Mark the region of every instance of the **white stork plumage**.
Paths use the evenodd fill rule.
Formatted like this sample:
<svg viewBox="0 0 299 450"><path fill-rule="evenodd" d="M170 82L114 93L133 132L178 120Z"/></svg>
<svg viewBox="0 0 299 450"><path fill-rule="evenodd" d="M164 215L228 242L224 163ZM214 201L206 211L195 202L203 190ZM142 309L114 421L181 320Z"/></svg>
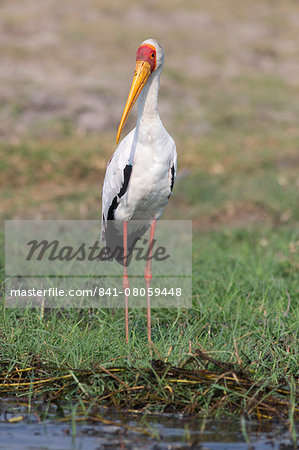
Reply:
<svg viewBox="0 0 299 450"><path fill-rule="evenodd" d="M123 286L125 291L129 284L126 258L129 240L127 224L131 220L139 220L146 221L151 228L149 246L154 237L155 225L168 201L175 181L177 166L177 156L175 143L164 127L160 119L158 111L158 102L159 82L164 62L164 52L160 43L153 39L146 39L138 49L136 57L136 65L132 84L119 126L117 136L117 143L130 112L138 96L138 113L136 126L121 142L108 163L102 190L102 240L108 241L109 226L114 220L123 222L124 273ZM151 325L150 296L147 294L147 318L148 340L151 345ZM145 277L147 292L151 282L151 258L146 262ZM125 318L126 342L128 342L128 298L125 294Z"/></svg>

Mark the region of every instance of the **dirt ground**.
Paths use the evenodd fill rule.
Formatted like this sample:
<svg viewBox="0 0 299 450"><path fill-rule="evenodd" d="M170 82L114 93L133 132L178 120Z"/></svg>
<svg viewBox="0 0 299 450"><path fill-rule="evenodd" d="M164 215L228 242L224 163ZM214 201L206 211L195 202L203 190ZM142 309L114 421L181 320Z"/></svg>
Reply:
<svg viewBox="0 0 299 450"><path fill-rule="evenodd" d="M299 107L299 2L289 0L253 0L249 2L212 0L205 2L177 0L149 1L67 0L63 2L56 0L0 0L0 159L1 215L5 218L98 218L100 209L100 190L106 164L116 146L115 141L116 131L132 78L136 49L145 38L154 37L163 44L166 54L159 99L160 115L166 127L176 140L179 156L179 171L172 202L173 208L165 210L164 218L193 218L195 227L202 229L226 226L247 226L251 224L286 222L294 218L295 192L299 184L298 177ZM137 119L134 108L123 135L127 133Z"/></svg>
<svg viewBox="0 0 299 450"><path fill-rule="evenodd" d="M236 0L212 0L201 5L196 1L153 1L139 2L132 0L126 2L101 0L67 0L63 2L56 0L27 0L23 2L12 0L1 0L0 5L0 136L2 140L14 141L28 135L41 136L57 132L56 122L62 123L64 131L70 129L80 134L115 131L130 83L134 64L135 52L141 41L148 37L158 38L164 46L166 53L165 73L162 78L160 109L170 130L177 126L178 118L185 114L187 118L188 131L196 135L204 133L212 126L207 119L205 102L197 94L206 88L225 89L234 79L269 74L292 86L299 87L299 4L294 1L252 1L243 3ZM292 120L292 112L280 111L273 121Z"/></svg>

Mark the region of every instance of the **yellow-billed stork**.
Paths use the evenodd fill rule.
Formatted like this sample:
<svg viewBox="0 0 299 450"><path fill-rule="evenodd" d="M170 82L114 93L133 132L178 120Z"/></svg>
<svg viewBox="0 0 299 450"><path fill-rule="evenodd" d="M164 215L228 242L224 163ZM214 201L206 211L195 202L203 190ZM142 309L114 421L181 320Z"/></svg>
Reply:
<svg viewBox="0 0 299 450"><path fill-rule="evenodd" d="M106 241L108 248L109 234L109 224L113 224L114 220L123 224L122 233L124 256L123 263L124 267L123 280L123 286L125 294L125 320L126 342L128 342L129 329L128 324L128 298L126 294L129 283L127 272L127 255L129 238L127 225L129 220L144 220L150 227L149 250L154 237L156 219L160 218L163 210L172 192L177 170L177 156L175 143L164 127L160 119L158 111L158 102L159 82L164 62L164 53L163 48L159 42L153 39L146 39L137 50L135 71L131 87L118 129L116 142L118 143L122 130L133 106L138 96L138 113L136 126L121 142L108 163L102 191L102 239ZM149 289L152 277L151 268L151 253L145 268L145 278L147 293L147 320L148 340L151 345L151 317Z"/></svg>

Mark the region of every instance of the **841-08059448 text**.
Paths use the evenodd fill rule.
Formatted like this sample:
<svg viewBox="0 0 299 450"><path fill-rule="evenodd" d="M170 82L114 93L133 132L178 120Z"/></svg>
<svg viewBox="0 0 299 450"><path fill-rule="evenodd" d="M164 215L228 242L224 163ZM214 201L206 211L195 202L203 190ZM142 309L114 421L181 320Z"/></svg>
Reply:
<svg viewBox="0 0 299 450"><path fill-rule="evenodd" d="M46 289L28 288L30 289L11 289L10 295L13 297L17 296L24 297L66 297L79 296L96 297L111 296L116 297L124 294L128 296L146 296L147 292L144 287L138 288L139 287L127 288L120 290L115 287L111 288L107 288L96 286L92 289L70 289L66 290L55 287L51 287ZM168 288L149 288L148 291L149 296L176 296L178 297L182 295L182 287Z"/></svg>

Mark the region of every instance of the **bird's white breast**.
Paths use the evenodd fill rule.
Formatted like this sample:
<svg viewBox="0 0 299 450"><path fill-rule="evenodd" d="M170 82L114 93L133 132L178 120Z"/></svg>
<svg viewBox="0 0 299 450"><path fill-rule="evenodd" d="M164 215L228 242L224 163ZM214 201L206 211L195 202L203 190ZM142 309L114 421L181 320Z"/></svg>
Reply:
<svg viewBox="0 0 299 450"><path fill-rule="evenodd" d="M151 220L155 218L159 218L162 213L163 209L167 203L170 192L169 177L169 171L175 148L174 142L163 127L158 134L154 135L149 131L145 131L138 143L136 148L132 172L127 192L122 198L118 207L115 212L115 218L119 220Z"/></svg>

